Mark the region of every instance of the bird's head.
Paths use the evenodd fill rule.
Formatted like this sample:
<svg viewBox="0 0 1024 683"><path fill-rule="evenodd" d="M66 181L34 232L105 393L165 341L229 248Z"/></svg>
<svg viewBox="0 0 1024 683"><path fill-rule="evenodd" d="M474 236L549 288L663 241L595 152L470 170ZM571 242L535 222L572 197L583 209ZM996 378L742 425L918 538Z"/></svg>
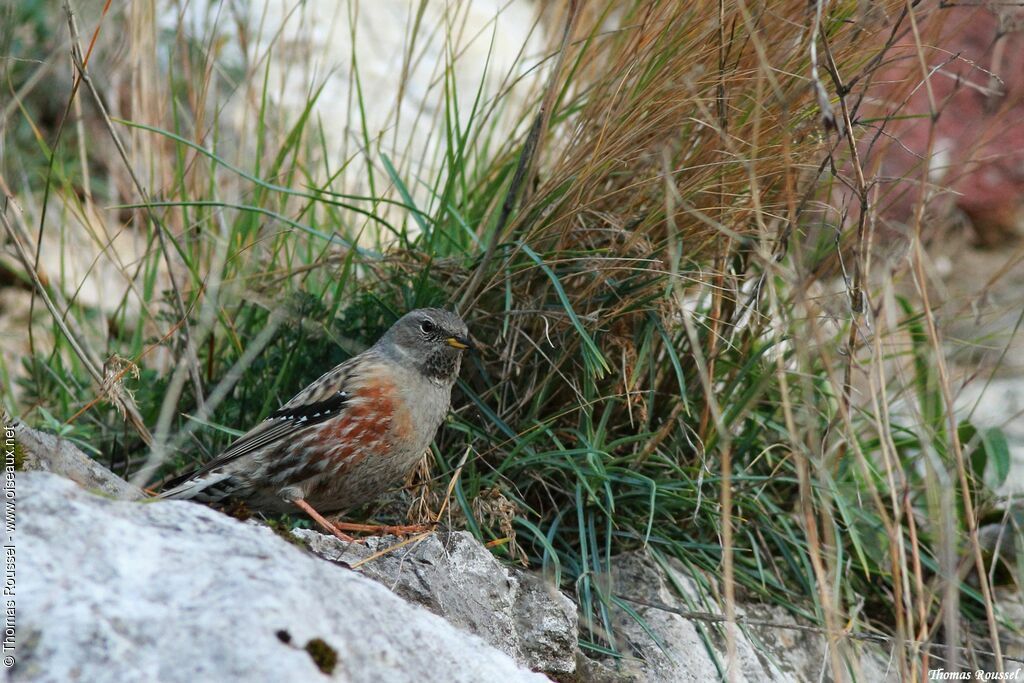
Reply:
<svg viewBox="0 0 1024 683"><path fill-rule="evenodd" d="M384 335L378 343L388 353L404 364L414 366L427 376L437 381L453 383L459 372L462 353L473 348L466 323L455 313L435 308L425 308L411 311L398 320Z"/></svg>

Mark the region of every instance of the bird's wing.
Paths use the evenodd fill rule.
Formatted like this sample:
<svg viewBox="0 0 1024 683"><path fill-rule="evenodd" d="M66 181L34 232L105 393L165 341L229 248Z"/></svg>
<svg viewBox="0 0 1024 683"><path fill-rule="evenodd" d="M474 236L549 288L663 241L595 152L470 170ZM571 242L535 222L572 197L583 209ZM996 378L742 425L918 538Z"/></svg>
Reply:
<svg viewBox="0 0 1024 683"><path fill-rule="evenodd" d="M189 482L200 479L231 462L275 442L285 441L291 434L335 416L351 401L350 385L357 356L337 366L320 377L255 427L240 437L224 452L198 469L168 482L161 497L175 497L187 491Z"/></svg>

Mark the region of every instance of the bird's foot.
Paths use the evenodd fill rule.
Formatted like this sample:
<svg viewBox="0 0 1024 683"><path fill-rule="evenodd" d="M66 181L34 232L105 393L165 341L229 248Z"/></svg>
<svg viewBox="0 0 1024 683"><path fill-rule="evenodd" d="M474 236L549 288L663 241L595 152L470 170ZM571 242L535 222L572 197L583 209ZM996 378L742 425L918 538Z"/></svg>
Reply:
<svg viewBox="0 0 1024 683"><path fill-rule="evenodd" d="M326 531L341 540L347 543L356 542L356 539L349 535L344 533L337 525L329 521L325 518L303 499L297 499L292 502L302 510L319 525Z"/></svg>
<svg viewBox="0 0 1024 683"><path fill-rule="evenodd" d="M431 532L436 528L437 523L406 525L382 525L355 523L336 521L333 524L340 530L365 533L376 536L385 535L393 535L402 537L411 535Z"/></svg>

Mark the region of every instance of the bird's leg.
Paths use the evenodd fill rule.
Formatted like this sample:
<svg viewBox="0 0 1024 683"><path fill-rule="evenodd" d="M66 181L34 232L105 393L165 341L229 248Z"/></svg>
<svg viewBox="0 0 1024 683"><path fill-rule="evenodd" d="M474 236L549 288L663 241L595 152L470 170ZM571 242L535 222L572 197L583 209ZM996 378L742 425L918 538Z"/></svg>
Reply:
<svg viewBox="0 0 1024 683"><path fill-rule="evenodd" d="M296 498L291 502L305 512L311 518L325 530L341 540L350 543L355 541L356 539L342 532L337 526L326 519L302 498Z"/></svg>
<svg viewBox="0 0 1024 683"><path fill-rule="evenodd" d="M436 523L428 524L404 525L393 526L344 522L334 520L333 525L340 530L370 533L373 535L381 535L390 534L398 536L402 536L430 532L436 527Z"/></svg>

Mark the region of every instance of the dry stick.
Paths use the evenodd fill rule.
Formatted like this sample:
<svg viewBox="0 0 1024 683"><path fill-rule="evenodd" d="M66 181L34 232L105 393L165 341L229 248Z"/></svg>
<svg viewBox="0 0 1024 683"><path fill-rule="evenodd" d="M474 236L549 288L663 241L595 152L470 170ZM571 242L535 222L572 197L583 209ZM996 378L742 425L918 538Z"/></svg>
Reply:
<svg viewBox="0 0 1024 683"><path fill-rule="evenodd" d="M732 476L731 445L726 440L721 451L721 504L723 512L723 567L727 623L726 634L727 676L730 681L735 680L739 664L737 659L734 570L733 565L732 503L731 480ZM707 353L707 374L709 386L713 386L725 279L725 270L728 266L733 239L727 236L724 247L716 257L716 262L712 298L711 325L708 338L709 346ZM724 0L719 0L718 13L718 78L716 101L719 135L728 147L728 122L725 86L725 17ZM701 416L699 435L700 443L705 443L706 432L711 418L712 401L710 391ZM725 177L723 172L719 177L719 223L724 224L726 196ZM723 425L721 417L716 415L715 426L720 438Z"/></svg>
<svg viewBox="0 0 1024 683"><path fill-rule="evenodd" d="M921 235L924 207L928 185L926 176L921 184L919 199L915 206L913 252L913 270L921 296L925 320L939 375L939 384L945 406L949 429L949 436L956 463L969 539L974 557L975 567L984 601L987 622L997 670L1001 672L1005 670L1000 646L998 625L994 610L994 599L985 566L978 535L978 522L971 495L971 490L959 435L946 362L928 292ZM933 125L929 126L926 159L930 159L934 150L935 122L938 116L935 97L930 84L930 72L925 61L917 19L907 0L909 17L915 40L916 53L924 79ZM955 632L958 625L956 619L950 615L946 622ZM955 653L951 651L950 659L955 661Z"/></svg>
<svg viewBox="0 0 1024 683"><path fill-rule="evenodd" d="M877 490L872 486L871 493L889 536L892 546L902 553L903 545L900 541L894 521L889 519ZM794 211L791 207L790 224L780 238L780 247L773 261L780 262L786 250L786 244L796 216L800 215L804 206L811 198L808 191ZM867 69L873 70L880 64L881 58L892 46L896 38L898 26L908 13L904 10L882 52L869 63ZM865 457L856 440L851 440L852 447L857 455L857 462L863 470L867 481L872 481L870 474L866 468ZM848 432L852 433L853 428L848 408L841 402L839 406L839 416ZM901 618L906 614L902 609L896 612L898 638L904 639L910 642L910 638L903 635L908 631ZM902 592L910 593L908 586L905 592L903 580L896 578L894 584L897 605L903 602L900 596ZM901 576L899 553L892 555L894 577ZM807 303L804 299L805 288L798 287L795 291L799 300L803 306L807 307ZM815 337L818 346L824 346L825 342L818 334L818 328L812 326L811 330ZM820 175L831 158L831 151L818 168L816 175ZM862 72L852 78L846 89L848 93L851 85L863 78L866 72ZM833 386L841 386L833 377L830 370L826 369ZM893 508L895 514L899 515L900 505L894 499ZM893 483L890 487L890 491L895 497L897 488ZM900 658L901 672L905 669L905 658ZM803 261L798 255L793 261L798 265ZM745 308L752 305L755 292ZM794 242L795 247L799 250L799 242ZM813 36L817 31L812 31Z"/></svg>
<svg viewBox="0 0 1024 683"><path fill-rule="evenodd" d="M798 192L794 177L796 165L792 159L792 150L789 136L784 136L782 144L783 163L787 170L786 177L787 220L790 225L795 225L807 199L806 195L797 203ZM812 307L807 297L807 287L803 286L810 276L804 272L802 266L805 262L800 240L794 240L792 246L794 253L791 260L793 292L797 310L810 311ZM826 441L812 426L804 437L805 451L797 465L801 486L811 486L806 497L802 488L800 500L802 504L809 499L814 490L808 467L809 456ZM796 428L784 355L776 356L776 368L787 430L796 435ZM831 551L829 559L834 567L837 544L833 530L835 522L828 513L832 502L821 498L823 523ZM765 278L772 317L782 321L786 314L792 314L793 306L783 311L779 303L777 286L774 278ZM889 519L876 487L872 486L870 492L886 530L892 534L894 527ZM826 345L819 326L813 322L803 321L814 341L813 348L823 349ZM843 641L839 638L832 642L832 634L842 634L845 630L839 630L834 621L826 617L826 626L830 633L829 652L836 651ZM818 587L825 610L834 609L838 614L838 609L830 606L835 598L834 593L829 592L827 586L819 581ZM808 367L812 364L804 344L796 344L794 348L799 367ZM822 566L819 549L810 541L807 550L814 569L819 570ZM817 520L812 510L802 509L810 533L817 535ZM776 252L765 272L781 271L783 252ZM855 445L856 461L864 471L865 481L873 482L862 454ZM863 677L857 657L850 657L847 665L853 669L855 681ZM840 384L833 376L833 362L826 361L828 383L835 388ZM842 414L848 430L852 431L848 415ZM782 327L774 325L776 335L782 334ZM822 481L822 492L828 490L827 481ZM796 321L789 320L786 328L792 327ZM809 395L814 393L805 386L805 392ZM808 383L805 374L802 378L804 385ZM892 547L898 547L897 541L892 540ZM833 668L837 664L833 658Z"/></svg>
<svg viewBox="0 0 1024 683"><path fill-rule="evenodd" d="M81 114L80 101L76 98L82 80L76 78L73 82L70 94L58 127L52 149L55 149L61 139L73 105L78 113L77 126L81 125ZM38 268L45 224L53 165L56 154L51 151L49 161L39 224L39 235L36 242L35 267ZM91 37L87 51L81 61L83 65L87 65L97 42L103 19L107 16L113 0L107 0L102 9L100 19ZM58 49L78 45L77 25L72 21L70 33L67 42ZM55 288L53 294L57 304L64 310L63 316L67 316L71 303L62 300L59 289ZM85 181L86 206L91 205L92 199L88 181L88 173L83 161L83 170ZM128 279L129 288L134 291L137 273ZM84 341L84 335L78 334L83 340L83 347L87 353L93 353ZM103 248L104 253L108 253L112 237ZM98 366L103 365L94 354L94 363ZM30 347L32 345L32 329L30 325L29 330ZM30 306L30 318L35 301L33 296ZM88 224L87 217L83 216L83 224ZM80 146L85 138L80 134ZM141 302L145 298L136 292ZM72 317L70 325L74 327L74 321ZM77 293L72 296L72 301L77 297ZM20 106L20 102L11 106ZM84 158L84 146L81 152ZM118 262L118 267L124 270ZM141 262L138 269L142 268Z"/></svg>
<svg viewBox="0 0 1024 683"><path fill-rule="evenodd" d="M580 14L581 0L570 0L569 13L565 24L556 62L550 79L546 87L540 110L532 132L532 145L527 155L525 148L520 160L523 174L520 180L522 187L522 204L528 203L531 197L535 170L540 142L548 127L559 89L560 79L568 51ZM503 206L503 213L507 219L506 209L510 212L513 206Z"/></svg>
<svg viewBox="0 0 1024 683"><path fill-rule="evenodd" d="M64 7L72 36L72 56L78 76L75 83L84 82L93 98L94 102L122 160L146 208L146 212L155 227L174 295L174 301L178 316L183 319L182 333L184 338L186 358L197 404L201 407L204 401L197 355L192 341L186 307L176 280L163 225L151 207L151 199L129 160L127 152L114 127L103 101L86 69L86 61L82 54L78 39L77 23L70 7L69 0L65 0Z"/></svg>
<svg viewBox="0 0 1024 683"><path fill-rule="evenodd" d="M810 472L810 448L798 453L795 448L793 454L797 469L800 506L808 536L807 548L813 571L818 578L818 589L824 612L826 625L827 645L834 676L839 677L838 647L846 631L836 633L834 597L827 588L830 583L822 579L826 576L818 539L818 522L814 514L813 491ZM788 227L796 224L802 204L797 205L789 134L782 136L782 158L785 171L784 186L786 201ZM776 372L782 410L787 431L796 439L797 429L784 354L776 354ZM784 314L780 305L775 276L766 278L767 292L771 315L779 324L771 326L776 336L781 337ZM782 257L786 250L784 246L782 251L765 260L765 274L782 271ZM793 282L799 283L802 278L799 271L803 258L800 252L800 243L797 239L794 243L795 257L791 260L794 265ZM806 289L798 285L793 289L799 305L805 310L810 309L805 299ZM815 38L816 30L811 30L812 75L817 80ZM783 106L783 110L788 116L788 107ZM797 350L797 358L803 355ZM794 324L791 319L786 326ZM789 239L784 236L779 242Z"/></svg>
<svg viewBox="0 0 1024 683"><path fill-rule="evenodd" d="M917 618L918 625L915 638L908 637L907 640L923 640L928 633L928 624L927 615L928 605L934 593L925 591L921 555L921 545L917 531L917 523L909 490L904 488L901 496L904 516L906 520L914 582L916 592ZM913 606L908 604L908 613L906 620L908 636L915 634ZM944 499L951 496L952 486L948 476L943 478L943 485L939 493ZM946 545L947 549L940 547L939 552L942 556L940 562L948 561L948 545L952 534L948 534L940 545ZM955 630L947 630L947 642L952 642L951 634L955 634ZM955 590L959 584L949 581L947 587ZM940 534L946 534L948 525L944 521ZM920 668L925 671L931 668L925 660ZM931 477L925 479L925 486L929 485L932 481ZM938 468L926 466L926 474L929 469L939 470ZM907 551L901 549L901 555Z"/></svg>
<svg viewBox="0 0 1024 683"><path fill-rule="evenodd" d="M147 479L163 461L163 453L177 449L195 429L197 425L205 422L228 396L244 373L273 338L278 328L283 321L284 315L279 308L271 311L266 324L246 348L238 359L212 390L203 406L197 412L194 420L179 431L174 440L169 443L162 442L159 448L152 449L145 463L133 476L131 482L138 486L144 486Z"/></svg>
<svg viewBox="0 0 1024 683"><path fill-rule="evenodd" d="M446 490L446 496L435 518L434 523L438 524L447 508L453 491L471 452L472 447L470 444L466 449L450 480Z"/></svg>
<svg viewBox="0 0 1024 683"><path fill-rule="evenodd" d="M715 257L715 273L713 279L712 307L709 333L708 364L709 376L714 377L717 354L717 349L722 313L722 302L725 284L725 270L728 266L732 243L732 238L727 236L724 246ZM723 139L727 137L728 118L726 105L725 68L726 55L725 42L725 19L724 0L719 0L718 7L718 83L716 87L716 105L719 133ZM718 191L719 215L718 222L724 225L726 196L725 175L720 173ZM710 417L710 407L706 402L700 417L698 433L701 443L705 440Z"/></svg>
<svg viewBox="0 0 1024 683"><path fill-rule="evenodd" d="M893 518L887 514L873 477L869 475L862 454L857 452L857 461L864 472L866 482L873 482L870 489L889 541L889 557L891 568L896 641L900 654L898 664L902 680L913 680L917 677L911 674L911 668L916 668L916 663L911 667L907 657L908 645L912 640L914 612L911 602L915 597L910 587L910 570L907 566L906 545L903 541L901 518L906 515L908 521L918 605L923 605L924 593L920 572L920 557L916 540L916 527L911 510L904 509L909 497L901 493L907 490L905 474L898 462L898 449L893 439L886 380L883 362L886 354L882 347L881 335L876 334L871 341L873 353L873 362L868 378L869 385L868 394L877 431L881 438L879 445ZM889 353L896 353L889 347Z"/></svg>
<svg viewBox="0 0 1024 683"><path fill-rule="evenodd" d="M209 264L208 290L202 285L196 293L194 302L203 301L197 318L198 322L194 338L200 343L208 336L213 341L212 331L216 323L224 266L228 257L230 240L229 229L222 215L218 213L217 220L220 230L220 237ZM175 409L184 381L183 365L179 365L171 375L169 383L162 401L155 426L155 442L152 446L151 462L162 462ZM216 388L203 404L198 406L198 412L202 414L213 409L211 405ZM264 329L275 328L269 320Z"/></svg>
<svg viewBox="0 0 1024 683"><path fill-rule="evenodd" d="M894 515L905 520L908 543L903 542L902 531L890 539L890 547L897 550L893 557L894 577L901 576L900 582L893 581L894 591L898 597L894 601L897 608L897 621L903 638L909 643L928 639L928 609L934 598L934 590L926 591L921 558L922 547L917 530L917 523L906 475L899 463L898 449L893 440L883 358L879 336L876 332L873 343L876 352L877 382L878 390L871 393L874 415L883 415L885 424L879 432L884 437L881 442L888 472ZM909 647L903 647L900 664L907 670L906 678L918 678L918 671L930 670L930 652L917 649L912 663L905 660ZM907 386L907 381L902 372L897 370L902 386ZM893 470L901 475L898 486L892 479ZM890 318L890 327L898 327L898 322ZM879 401L878 392L883 395ZM947 630L947 637L953 632ZM914 610L915 603L917 608L916 616ZM901 521L900 530L905 525Z"/></svg>
<svg viewBox="0 0 1024 683"><path fill-rule="evenodd" d="M676 431L680 428L676 421L682 413L685 407L684 402L680 399L672 409L662 425L654 435L646 440L644 447L639 454L633 464L637 467L646 462L649 457L656 451L669 435Z"/></svg>
<svg viewBox="0 0 1024 683"><path fill-rule="evenodd" d="M842 130L838 134L845 136L849 148L856 181L855 189L859 202L859 211L854 250L854 269L851 295L851 322L845 362L842 393L840 399L844 412L851 405L852 395L852 377L854 354L861 321L864 311L864 292L865 262L867 250L865 239L866 219L870 208L869 195L853 129L853 125L846 99L849 87L843 83L832 53L824 26L818 26L826 59L826 69L830 76L837 91L842 118ZM833 466L833 471L838 467L846 449L839 448Z"/></svg>
<svg viewBox="0 0 1024 683"><path fill-rule="evenodd" d="M466 287L456 310L464 310L476 294L486 272L488 265L493 258L498 244L510 216L516 205L520 191L532 175L536 155L544 132L547 127L558 90L559 81L572 35L579 18L581 2L577 0L570 0L569 16L567 17L557 60L547 85L540 109L528 134L509 188L504 200L498 220L491 235L485 252Z"/></svg>
<svg viewBox="0 0 1024 683"><path fill-rule="evenodd" d="M854 84L865 78L869 81L895 43L899 34L899 29L909 11L905 8L894 24L883 48L872 58L861 72L853 76L850 81L843 86L840 82L836 83L844 115L843 123L847 136L847 140L856 158L858 151L852 136L852 116L845 97L851 90ZM872 494L891 540L892 547L898 549L892 556L894 583L897 605L902 604L901 593L910 593L908 585L906 592L900 577L902 564L900 560L904 545L900 543L897 528L885 513L885 509L876 489L872 488ZM826 95L823 97L824 88L819 81L816 44L812 41L812 81L817 91L825 123L836 124ZM839 415L848 430L852 429L849 412L850 386L850 373L853 356L849 352L847 356L846 375L840 393ZM857 233L863 237L868 209L864 204L866 185L863 180L862 166L857 158L856 168L860 176L861 222ZM898 609L896 614L898 638L910 641L908 626L905 622L906 611ZM827 41L827 37L822 29L825 51L830 60L830 73L837 82L838 72ZM811 32L813 38L821 29L820 16L824 5L817 1L815 28ZM855 441L851 441L856 452L858 462L862 468L866 468L863 455ZM856 323L855 318L851 323L850 349L855 341ZM818 170L819 175L832 158L833 148L825 158ZM837 464L847 449L846 443L840 445L836 458ZM906 658L902 655L899 661L902 672L906 675ZM863 296L855 295L855 301L859 304L863 304ZM899 515L899 505L894 501L894 514ZM862 94L852 110L856 111L863 96ZM866 269L865 265L857 273L861 277ZM864 261L858 258L856 266L861 267ZM806 195L800 205L807 202L811 196ZM836 145L841 144L842 130ZM863 245L863 238L859 238L857 243ZM856 280L858 286L862 281L859 276ZM791 225L783 239L787 239ZM896 489L891 487L894 496Z"/></svg>
<svg viewBox="0 0 1024 683"><path fill-rule="evenodd" d="M349 568L356 571L361 566L393 552L398 550L407 545L413 544L425 539L432 535L434 531L428 531L408 538L381 550L350 565Z"/></svg>
<svg viewBox="0 0 1024 683"><path fill-rule="evenodd" d="M76 78L72 85L71 92L58 125L49 156L41 206L38 235L33 265L33 270L38 268L41 255L41 248L43 241L54 164L56 157L56 149L63 135L64 129L70 115L72 102L76 96L80 83ZM28 328L28 341L30 350L34 350L33 326L30 324ZM35 294L33 293L29 307L29 321L34 317L35 303Z"/></svg>
<svg viewBox="0 0 1024 683"><path fill-rule="evenodd" d="M855 437L850 437L850 443L855 457L854 462L860 467L863 480L871 484L868 490L889 539L891 548L895 549L891 554L894 591L896 604L902 604L901 593L903 587L899 556L904 546L900 539L897 523L889 515L876 485L873 473L869 468L866 456ZM801 264L805 262L799 240L795 240L792 245L794 256L791 261L795 269L794 280L797 284L793 289L798 308L810 311L811 305L807 297L807 288L798 284L806 281L809 276L801 274ZM829 343L822 335L819 325L810 323L807 328L813 339L812 345L796 344L794 350L800 359L801 367L808 367L810 363L806 347L825 349ZM779 318L784 314L777 300L777 293L773 279L767 279L769 301L773 308L773 317ZM827 361L824 365L825 375L830 386L839 389L842 381L834 374L835 363ZM842 423L846 434L856 434L850 412L840 412L838 418ZM898 645L904 641L901 618L904 614L904 610L896 610ZM895 515L899 513L896 483L889 485L889 491L892 496ZM823 443L822 437L816 434L811 425L812 433L807 437L808 443L815 444ZM900 658L899 663L902 679L911 679L905 672L904 658ZM784 157L789 165L790 154L788 144L784 143ZM779 374L780 390L787 380L785 374ZM819 553L818 549L808 543L808 554ZM826 627L832 629L831 633L841 633L835 625L829 626L826 620ZM805 394L813 394L811 387L805 385ZM774 261L774 268L781 268L780 261ZM808 385L808 376L802 375L803 382ZM793 213L790 220L795 221L798 213ZM855 666L857 661L854 657L850 663ZM874 400L877 396L871 392L870 397ZM799 211L799 205L790 210ZM784 360L780 355L777 362ZM882 414L880 408L875 414ZM787 409L784 401L783 410Z"/></svg>
<svg viewBox="0 0 1024 683"><path fill-rule="evenodd" d="M724 422L720 407L714 394L714 379L707 374L708 368L704 355L701 351L697 331L689 313L681 307L683 325L689 339L698 376L704 390L719 441L719 451L721 463L721 486L723 573L725 601L727 658L728 680L735 680L739 664L736 641L735 587L734 574L732 512L732 493L731 434Z"/></svg>
<svg viewBox="0 0 1024 683"><path fill-rule="evenodd" d="M854 279L851 327L839 409L845 414L850 407L853 348L859 328L857 320L863 310L863 245L868 205L866 185L852 129L849 111L845 101L846 89L841 80L829 47L823 19L823 1L817 0L815 16L810 36L812 76L822 110L823 121L826 125L830 123L845 135L850 147L857 178L857 191L861 206L857 231L856 262ZM829 71L839 96L843 118L843 126L835 126L834 115L830 108L824 88L818 80L817 43L820 34ZM816 537L819 529L814 513L808 463L803 461L798 464L801 493L800 498L809 532ZM810 554L813 567L820 581L836 574L835 554L828 554L829 565L827 574L819 553L813 549ZM823 584L820 588L826 614L826 622L830 629L835 629L834 620L839 611L839 605L835 603L835 597ZM833 525L826 519L820 529L827 546L833 549L838 547ZM837 640L830 649L833 674L838 680L843 678ZM824 461L818 475L835 470ZM837 451L835 468L846 450L842 445ZM810 539L809 547L814 548L817 539Z"/></svg>
<svg viewBox="0 0 1024 683"><path fill-rule="evenodd" d="M68 327L42 282L38 272L33 265L29 254L7 217L5 205L0 211L0 219L15 246L19 258L26 272L30 277L38 294L43 300L53 319L86 369L97 385L117 407L123 410L128 420L146 443L151 444L153 440L134 402L130 397L119 391L112 384L106 391L102 369L98 368L90 355Z"/></svg>
<svg viewBox="0 0 1024 683"><path fill-rule="evenodd" d="M828 646L831 665L835 679L840 681L843 669L839 656L840 639L835 635L842 632L836 628L836 618L838 611L834 595L830 590L829 571L822 557L822 542L815 508L810 463L810 454L806 452L795 452L794 457L797 469L799 504L807 539L807 549L816 581L829 639ZM792 435L797 433L785 364L786 360L783 354L776 354L776 368L781 404L787 431ZM783 319L773 278L769 278L768 287L769 299L773 316L778 320ZM833 546L834 553L834 539L829 539Z"/></svg>
<svg viewBox="0 0 1024 683"><path fill-rule="evenodd" d="M900 540L897 524L897 520L890 518L876 486L872 485L869 491L887 534L892 548L897 549L891 554L895 601L897 605L902 603L901 595L905 592L909 594L909 589L904 591L904 584L898 577L902 576L900 558L904 545ZM851 438L850 443L856 457L855 462L860 466L863 478L868 482L874 482L873 474L868 468L866 455L855 438ZM825 348L828 342L822 336L819 326L811 324L809 330L813 337L813 348ZM827 362L824 367L829 386L840 388L840 379L834 376L833 364ZM810 308L805 288L797 286L794 290L799 306L806 310ZM838 414L847 434L854 434L855 430L850 413L845 411ZM901 635L906 629L900 626L904 611L897 609L897 645L912 640ZM796 252L793 261L798 268L803 259L800 249L800 241L793 241L793 247ZM899 505L896 500L897 486L893 483L888 487L894 501L893 505L895 514L899 514ZM769 278L769 300L774 303L774 285ZM807 353L803 345L797 345L795 349L797 354L802 357ZM830 626L826 622L826 628L832 628L831 633L841 633L839 629ZM808 553L814 553L819 551L808 543ZM905 673L904 659L900 658L901 674ZM814 444L819 442L819 437L811 437ZM902 675L902 679L913 680L909 675ZM810 362L804 359L805 366ZM901 653L906 648L900 647ZM779 312L776 317L782 314L779 308Z"/></svg>

